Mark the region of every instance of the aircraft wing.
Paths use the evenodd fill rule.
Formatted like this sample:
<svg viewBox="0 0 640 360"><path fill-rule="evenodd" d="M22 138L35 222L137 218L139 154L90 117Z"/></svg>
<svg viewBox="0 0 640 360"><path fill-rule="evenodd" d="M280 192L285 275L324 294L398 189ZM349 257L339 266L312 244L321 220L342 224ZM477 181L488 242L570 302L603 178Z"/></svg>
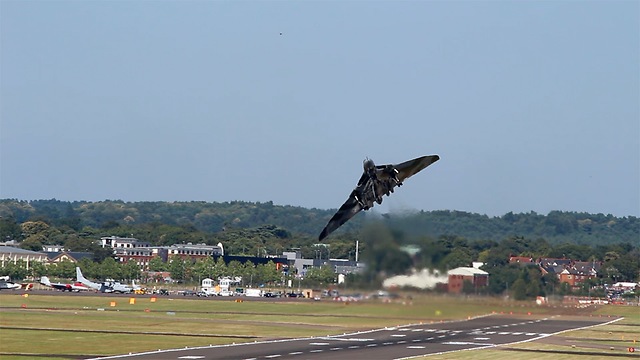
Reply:
<svg viewBox="0 0 640 360"><path fill-rule="evenodd" d="M429 155L406 161L402 163L393 166L398 172L397 176L401 183L406 179L410 177L432 164L439 160L439 155Z"/></svg>
<svg viewBox="0 0 640 360"><path fill-rule="evenodd" d="M70 286L68 284L56 283L52 283L48 286L50 286L55 289L64 291L66 290L70 290Z"/></svg>
<svg viewBox="0 0 640 360"><path fill-rule="evenodd" d="M366 210L373 206L373 202L382 203L382 195L388 195L392 192L394 187L402 185L402 182L440 159L438 155L429 155L406 161L396 165L380 165L375 167L375 178L370 180L370 176L365 172L361 177L356 188L350 195L346 202L339 209L322 231L319 237L320 242L331 233L362 210ZM356 195L363 198L358 202Z"/></svg>
<svg viewBox="0 0 640 360"><path fill-rule="evenodd" d="M319 237L319 241L321 241L331 233L358 213L362 210L362 206L355 198L355 191L353 191L345 202L334 215L322 231Z"/></svg>
<svg viewBox="0 0 640 360"><path fill-rule="evenodd" d="M90 290L90 288L83 284L79 283L73 283L75 284L70 284L71 288L71 290L80 291L86 291Z"/></svg>

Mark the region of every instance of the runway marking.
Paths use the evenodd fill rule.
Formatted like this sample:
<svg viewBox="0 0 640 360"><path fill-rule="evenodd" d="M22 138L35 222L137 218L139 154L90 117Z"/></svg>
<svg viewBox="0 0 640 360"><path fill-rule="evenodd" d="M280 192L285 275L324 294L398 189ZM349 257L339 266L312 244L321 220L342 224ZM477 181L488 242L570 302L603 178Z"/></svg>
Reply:
<svg viewBox="0 0 640 360"><path fill-rule="evenodd" d="M523 340L505 343L495 344L478 344L482 346L473 348L469 348L454 350L450 350L427 354L424 354L427 356L438 355L461 352L466 351L471 351L483 349L492 348L499 346L512 345L525 343L541 339L547 337L562 334L566 332L581 330L587 329L599 326L608 325L624 319L624 317L619 317L619 318L606 322L602 323L598 323L586 326L575 328L571 328L556 332L552 333L539 333L538 336ZM415 358L415 356L409 356L407 357L397 358L393 360L407 360ZM540 320L535 321L540 323ZM548 320L547 318L542 320Z"/></svg>
<svg viewBox="0 0 640 360"><path fill-rule="evenodd" d="M426 347L424 346L409 346L406 348L411 349L423 349Z"/></svg>
<svg viewBox="0 0 640 360"><path fill-rule="evenodd" d="M464 345L483 346L497 346L494 344L486 343L482 343L464 342L444 342L441 344L450 345Z"/></svg>
<svg viewBox="0 0 640 360"><path fill-rule="evenodd" d="M329 345L329 343L317 342L311 342L313 343L309 343L309 345L316 346L322 346Z"/></svg>
<svg viewBox="0 0 640 360"><path fill-rule="evenodd" d="M204 356L188 355L189 356L183 356L177 358L179 359L203 359L206 357Z"/></svg>
<svg viewBox="0 0 640 360"><path fill-rule="evenodd" d="M401 334L392 334L391 337L404 337L407 335Z"/></svg>
<svg viewBox="0 0 640 360"><path fill-rule="evenodd" d="M366 347L375 347L378 345L376 344L370 344L366 345Z"/></svg>
<svg viewBox="0 0 640 360"><path fill-rule="evenodd" d="M474 340L488 340L491 338L485 337L476 337L478 338L474 338Z"/></svg>
<svg viewBox="0 0 640 360"><path fill-rule="evenodd" d="M299 355L304 353L299 351L297 352L290 352L289 355Z"/></svg>
<svg viewBox="0 0 640 360"><path fill-rule="evenodd" d="M512 332L511 335L517 335L515 336L519 335L521 335L524 333L520 332Z"/></svg>
<svg viewBox="0 0 640 360"><path fill-rule="evenodd" d="M536 333L527 333L524 335L531 336L536 335Z"/></svg>
<svg viewBox="0 0 640 360"><path fill-rule="evenodd" d="M323 338L319 338L322 340L341 341L358 342L363 342L374 341L374 339L364 338L347 338L329 337L325 337Z"/></svg>
<svg viewBox="0 0 640 360"><path fill-rule="evenodd" d="M318 349L309 351L311 353L316 353L324 351L321 349Z"/></svg>
<svg viewBox="0 0 640 360"><path fill-rule="evenodd" d="M391 345L394 343L392 342L385 342L383 343L381 344L386 346L387 345Z"/></svg>
<svg viewBox="0 0 640 360"><path fill-rule="evenodd" d="M408 342L403 340L402 341L398 341L397 344L403 344Z"/></svg>
<svg viewBox="0 0 640 360"><path fill-rule="evenodd" d="M270 355L264 357L266 358L275 358L283 356L279 354L273 354L275 355Z"/></svg>
<svg viewBox="0 0 640 360"><path fill-rule="evenodd" d="M355 349L360 348L360 346L354 345L352 346L347 347L350 349Z"/></svg>

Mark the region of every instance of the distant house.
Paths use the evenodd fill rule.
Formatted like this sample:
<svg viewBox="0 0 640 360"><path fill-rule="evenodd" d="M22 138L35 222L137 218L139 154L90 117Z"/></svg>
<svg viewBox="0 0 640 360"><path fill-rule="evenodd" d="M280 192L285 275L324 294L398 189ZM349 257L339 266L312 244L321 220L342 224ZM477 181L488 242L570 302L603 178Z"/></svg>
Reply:
<svg viewBox="0 0 640 360"><path fill-rule="evenodd" d="M535 265L534 259L532 257L518 256L510 256L509 260L509 264L531 265Z"/></svg>
<svg viewBox="0 0 640 360"><path fill-rule="evenodd" d="M584 282L589 279L596 278L600 267L600 264L596 262L575 262L564 268L562 272L561 271L559 275L559 279L561 283L567 283L573 287L578 286Z"/></svg>
<svg viewBox="0 0 640 360"><path fill-rule="evenodd" d="M538 264L543 267L550 266L565 266L570 265L572 261L571 259L561 258L541 258L538 260Z"/></svg>
<svg viewBox="0 0 640 360"><path fill-rule="evenodd" d="M97 241L97 244L104 248L105 247L110 247L114 249L119 248L129 248L148 247L152 245L148 242L139 240L135 238L126 238L114 236L110 236L108 237L103 237Z"/></svg>
<svg viewBox="0 0 640 360"><path fill-rule="evenodd" d="M48 263L57 263L65 261L69 261L73 263L78 263L81 259L86 258L93 259L93 253L87 252L68 252L43 252L47 255Z"/></svg>
<svg viewBox="0 0 640 360"><path fill-rule="evenodd" d="M600 262L588 262L576 261L569 259L563 259L541 258L538 263L538 264L543 275L552 274L556 276L561 283L566 283L573 287L578 286L588 279L596 278L601 267L602 263Z"/></svg>
<svg viewBox="0 0 640 360"><path fill-rule="evenodd" d="M64 252L65 250L64 245L54 244L56 245L43 245L42 248L43 248L43 252L49 253L50 252Z"/></svg>
<svg viewBox="0 0 640 360"><path fill-rule="evenodd" d="M473 286L475 290L487 286L489 281L489 274L485 271L472 267L461 267L447 271L448 277L448 293L460 293L462 292L465 281L469 281Z"/></svg>

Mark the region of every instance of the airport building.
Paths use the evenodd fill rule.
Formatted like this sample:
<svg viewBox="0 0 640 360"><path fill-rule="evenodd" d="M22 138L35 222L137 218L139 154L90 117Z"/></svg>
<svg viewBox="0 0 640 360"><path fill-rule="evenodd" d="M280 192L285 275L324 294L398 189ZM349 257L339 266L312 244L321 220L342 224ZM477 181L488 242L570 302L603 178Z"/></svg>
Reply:
<svg viewBox="0 0 640 360"><path fill-rule="evenodd" d="M165 262L169 261L173 258L188 259L199 259L223 254L224 250L221 244L216 245L196 244L189 243L185 244L176 244L169 246L153 246L148 242L139 240L135 238L126 238L113 236L103 237L96 242L103 247L111 247L116 260L120 262L126 262L133 261L139 266L141 270L148 270L149 263L154 257L159 257Z"/></svg>
<svg viewBox="0 0 640 360"><path fill-rule="evenodd" d="M487 286L489 281L489 274L486 272L477 268L471 267L461 267L447 271L448 279L448 293L461 293L463 290L465 281L469 281L475 290Z"/></svg>
<svg viewBox="0 0 640 360"><path fill-rule="evenodd" d="M48 258L46 253L40 252L32 251L19 248L11 246L0 246L0 267L4 267L9 263L17 264L20 260L26 264L26 268L30 270L32 262L48 263Z"/></svg>

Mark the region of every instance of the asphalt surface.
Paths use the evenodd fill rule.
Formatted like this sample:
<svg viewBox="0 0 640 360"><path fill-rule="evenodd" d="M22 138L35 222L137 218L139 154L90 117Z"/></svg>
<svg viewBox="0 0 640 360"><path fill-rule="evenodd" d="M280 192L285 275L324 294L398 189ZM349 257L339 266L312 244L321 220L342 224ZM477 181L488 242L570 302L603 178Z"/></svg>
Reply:
<svg viewBox="0 0 640 360"><path fill-rule="evenodd" d="M93 359L152 359L156 360L169 359L208 359L240 360L329 359L353 359L384 360L401 359L440 353L492 347L544 338L568 330L594 326L617 320L608 318L579 318L560 316L551 316L547 318L534 318L494 315L464 321L410 325L380 329L336 336L305 338L239 344L170 350L136 354L96 358Z"/></svg>

